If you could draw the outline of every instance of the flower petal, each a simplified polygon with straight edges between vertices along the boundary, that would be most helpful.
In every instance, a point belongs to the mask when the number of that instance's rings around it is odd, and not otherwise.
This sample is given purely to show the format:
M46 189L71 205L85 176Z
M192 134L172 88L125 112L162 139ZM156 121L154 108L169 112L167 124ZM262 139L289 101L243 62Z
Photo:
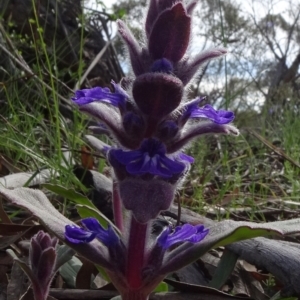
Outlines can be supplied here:
M185 167L186 166L182 163L175 160L173 160L165 156L160 158L160 164L165 168L169 170L174 174L182 173L184 171Z
M184 162L190 163L194 163L194 161L195 161L193 157L190 156L183 153L180 153L178 156L179 159Z
M207 118L218 124L227 124L234 120L234 113L230 111L220 110L219 111L214 109L211 105L206 105L202 108L195 108L191 113L190 117L193 118Z
M116 245L120 241L119 237L109 225L108 229L104 229L100 224L95 218L87 218L82 220L81 221L86 229L73 225L66 225L65 230L65 238L70 242L74 244L87 243L91 242L95 238L101 241L104 245L108 247Z
M96 234L74 225L66 225L65 228L65 236L66 240L74 244L87 243L91 242L96 236Z
M142 152L141 152L137 150L129 151L125 151L121 149L111 149L109 152L109 156L116 160L120 163L126 165L130 163L132 161L136 161L142 159Z
M185 242L196 243L197 243L204 239L207 234L208 234L209 230L205 229L203 225L198 225L194 226L190 224L183 224L185 225L176 227L174 231L172 233L170 227L166 228L159 236L157 239L157 242L162 248L167 249L176 244Z
M120 107L119 106L123 107L125 105L126 99L126 93L117 85L113 82L112 84L114 85L116 92L112 93L109 88L94 87L94 88L89 89L85 89L79 90L75 92L75 97L72 98L75 104L79 105L80 106L91 103L96 101L100 101L108 103L116 107Z
M142 175L148 173L154 175L160 176L164 178L169 178L176 174L180 174L185 170L186 166L183 162L178 161L175 159L168 158L165 154L166 150L164 145L159 141L155 139L147 139L143 141L140 149L131 151L125 151L121 149L114 149L110 150L109 155L111 163L114 167L118 165L114 163L116 161L126 166L127 172L133 175Z
M81 221L84 226L91 232L96 235L96 238L100 240L104 245L108 247L116 245L119 241L120 240L118 236L110 226L106 229L101 226L97 219L93 218L86 218Z

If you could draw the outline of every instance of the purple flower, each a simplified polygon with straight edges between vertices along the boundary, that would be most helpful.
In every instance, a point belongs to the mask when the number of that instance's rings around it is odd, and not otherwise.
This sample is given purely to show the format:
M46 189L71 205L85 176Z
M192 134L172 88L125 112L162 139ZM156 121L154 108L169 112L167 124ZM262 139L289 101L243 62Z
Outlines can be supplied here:
M133 175L142 175L148 173L160 176L164 178L169 178L176 174L182 173L185 169L185 164L183 163L167 157L166 155L166 149L164 145L159 141L155 139L147 139L142 142L141 147L137 150L129 151L125 151L121 149L113 149L109 152L110 162L116 161L126 166L127 172Z
M173 232L171 232L171 228L169 227L164 230L157 239L157 242L162 248L167 249L176 244L186 242L194 243L198 243L199 242L205 238L209 231L208 229L205 229L203 225L198 225L194 226L189 224L185 224L182 226L177 226Z
M194 100L188 103L184 106L184 111L180 119L181 126L182 125L184 125L189 118L205 118L209 119L215 123L218 124L227 124L234 120L234 113L230 111L222 110L216 110L210 105L205 105L205 106L201 108L198 106L200 102L204 100L206 98L202 97Z
M81 221L85 228L81 228L73 225L66 225L65 230L65 239L74 244L87 243L91 242L95 238L99 239L105 246L110 247L116 245L119 241L119 237L115 232L109 224L108 229L104 229L100 224L95 218L86 218Z
M77 226L73 225L66 225L65 228L65 236L66 240L74 244L87 243L91 242L96 236L96 233L91 232Z
M75 93L75 97L71 98L76 104L80 106L91 103L96 101L100 101L111 104L112 105L116 107L124 107L126 101L127 95L123 89L119 86L113 82L111 83L113 84L115 89L115 93L112 93L109 88L93 87L95 88L78 90Z
M199 109L199 103L205 99L205 97L202 97L195 99L187 103L183 106L181 110L183 111L183 112L179 119L179 123L181 127L188 121L190 117L192 112L195 110Z
M234 113L230 111L222 110L216 110L210 105L206 105L202 108L198 108L194 109L191 113L190 118L207 118L214 122L214 123L221 124L227 124L233 121L234 117Z

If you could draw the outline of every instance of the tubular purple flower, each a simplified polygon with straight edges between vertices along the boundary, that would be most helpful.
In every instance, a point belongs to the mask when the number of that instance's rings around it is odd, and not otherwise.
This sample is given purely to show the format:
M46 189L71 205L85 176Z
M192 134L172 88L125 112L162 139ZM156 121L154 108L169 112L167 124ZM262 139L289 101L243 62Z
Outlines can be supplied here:
M132 175L142 175L147 173L159 176L163 178L171 178L173 175L182 173L185 169L185 164L167 157L165 154L166 150L165 146L159 141L155 139L147 139L142 142L140 149L132 151L125 151L121 149L112 149L109 153L110 161L115 160L122 164L126 166L127 172Z
M74 225L66 225L65 228L65 236L66 240L73 244L89 243L90 242L96 237L96 233L88 231L84 229Z
M120 238L115 232L110 225L105 230L95 218L86 218L81 221L85 228L81 228L73 225L66 225L65 230L65 238L70 242L76 244L85 243L89 243L95 238L101 241L105 246L110 247L114 246L119 242Z
M189 118L202 118L209 119L215 123L218 124L227 124L233 121L235 116L233 112L224 110L216 110L210 105L205 105L205 106L201 108L198 106L200 102L204 100L206 98L202 97L194 100L188 103L183 107L184 111L181 116L179 120L180 125L182 126L186 123Z
M157 242L162 248L167 249L171 247L180 243L187 242L194 243L194 244L199 242L205 238L209 231L210 230L206 229L203 225L198 225L194 226L189 224L183 224L185 225L176 227L174 231L172 233L170 227L168 227L161 233L157 239Z
M103 228L100 224L98 220L94 218L86 218L82 220L81 219L82 224L89 230L92 232L96 233L96 238L100 240L105 246L109 247L113 246L118 243L120 239L113 229L110 224L109 224L107 229Z
M197 108L193 109L190 113L190 118L205 118L209 119L215 123L218 124L227 124L233 121L234 117L235 117L233 112L224 110L216 110L210 105L206 105L202 108Z
M116 92L112 93L109 88L105 88L97 87L89 89L76 90L75 94L75 98L74 96L72 99L76 105L80 106L84 105L97 101L101 101L113 105L111 106L119 107L121 108L125 106L126 100L128 97L124 90L119 86L113 82L111 83L115 86L115 91Z
M183 112L179 119L179 123L181 127L188 121L190 117L192 112L197 109L199 108L199 103L205 99L205 97L201 97L196 99L195 99L185 104L182 109L183 111Z

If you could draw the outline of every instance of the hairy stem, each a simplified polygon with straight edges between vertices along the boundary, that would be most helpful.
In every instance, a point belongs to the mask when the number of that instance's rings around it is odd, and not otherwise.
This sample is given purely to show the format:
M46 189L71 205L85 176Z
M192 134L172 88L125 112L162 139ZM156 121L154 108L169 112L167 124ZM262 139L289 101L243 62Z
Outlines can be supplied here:
M115 224L120 231L123 232L124 229L123 216L122 208L122 204L118 189L118 185L117 182L114 182L113 185L113 206L114 218Z

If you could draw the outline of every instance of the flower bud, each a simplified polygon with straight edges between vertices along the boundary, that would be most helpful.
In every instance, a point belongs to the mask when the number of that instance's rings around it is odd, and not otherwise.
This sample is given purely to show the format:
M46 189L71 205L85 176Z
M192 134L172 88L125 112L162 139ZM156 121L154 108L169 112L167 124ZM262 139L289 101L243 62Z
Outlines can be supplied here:
M52 279L55 273L55 268L57 255L56 251L57 239L55 238L51 238L49 234L42 231L39 231L31 240L29 252L29 262L31 267L32 273L32 286L34 294L36 299L47 299L47 297Z
M149 52L153 59L160 59L165 58L173 62L178 62L184 55L188 47L190 39L191 18L187 13L182 3L178 2L171 9L167 9L160 14L156 20L154 24L151 32L149 38Z

